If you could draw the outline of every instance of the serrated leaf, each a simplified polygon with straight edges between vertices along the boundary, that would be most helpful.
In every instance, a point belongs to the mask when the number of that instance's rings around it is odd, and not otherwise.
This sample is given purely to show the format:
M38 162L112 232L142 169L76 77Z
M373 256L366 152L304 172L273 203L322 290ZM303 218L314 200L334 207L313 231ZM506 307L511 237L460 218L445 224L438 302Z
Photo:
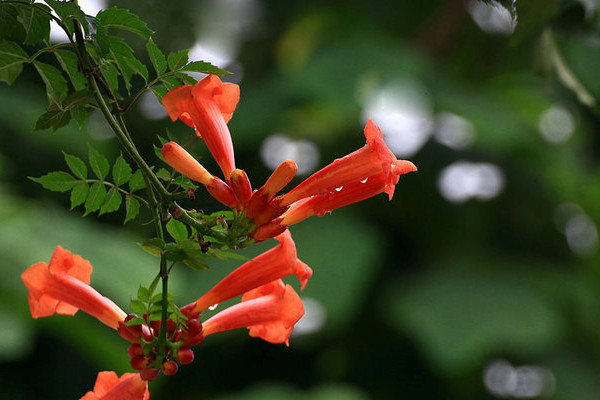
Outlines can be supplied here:
M202 61L195 61L187 64L182 67L180 71L201 72L199 73L212 74L222 76L231 73L228 71L220 68L208 62Z
M109 63L105 62L100 65L100 70L104 78L108 84L110 88L116 92L118 91L119 85L118 76L119 78L119 72L115 66Z
M67 94L68 88L65 79L60 71L54 67L48 64L42 63L34 59L33 63L40 76L45 83L48 96L53 101L59 102L61 95L63 96Z
M189 49L185 49L179 51L170 53L168 56L168 66L171 71L177 71L188 63L189 55L188 57Z
M140 285L139 289L138 287L137 298L141 301L147 303L149 302L151 295L150 290L147 288L141 285Z
M131 177L129 181L129 189L132 193L138 190L145 188L145 183L141 170L137 170Z
M164 168L161 168L156 172L156 176L160 179L164 181L170 181L172 177L171 172L170 172Z
M27 53L16 43L8 40L0 40L0 81L6 82L10 85L19 76L22 71L22 64L28 57Z
M188 230L186 225L179 221L175 219L171 218L166 224L166 228L168 232L174 239L178 241L187 240L189 235Z
M165 247L165 244L163 240L159 238L153 238L137 243L140 247L150 254L156 256L160 256Z
M60 49L54 50L54 54L63 69L68 75L73 86L76 91L82 90L86 87L87 81L85 77L78 69L78 62L77 57L75 53L71 51Z
M15 7L9 4L3 3L5 2L0 2L0 39L5 37L12 33L17 24L17 17L18 13Z
M195 85L197 83L197 79L185 73L181 72L178 72L174 75L178 78L185 84Z
M162 102L162 98L168 93L168 89L164 87L160 86L153 86L152 88L151 86L152 93L153 92L159 101L160 102Z
M145 314L147 310L147 304L137 299L133 299L130 303L130 307L133 312L137 314Z
M87 197L89 191L89 187L87 183L83 182L79 182L74 186L70 197L71 205L71 209L72 209L84 203Z
M167 66L167 62L164 54L158 47L150 37L146 45L146 49L152 64L158 76L162 75L166 70Z
M99 182L94 182L91 186L89 190L88 196L85 203L85 211L84 216L92 212L99 210L101 206L104 202L107 193L105 188L103 184Z
M125 202L126 208L126 216L124 222L125 223L135 219L139 213L140 206L139 201L135 198L129 195L128 195Z
M61 127L67 125L71 118L70 112L68 111L57 109L59 110L52 110L48 111L40 116L36 122L34 130L42 130L52 128L54 132Z
M96 23L101 26L122 29L135 33L145 38L147 38L153 33L144 22L140 20L138 16L125 9L120 9L116 7L110 8L99 12L96 16Z
M100 209L99 215L101 215L112 212L117 211L121 205L122 201L122 197L118 190L114 187L111 187Z
M81 128L82 128L86 121L88 116L88 111L85 106L78 105L70 109L71 116L77 123L80 129Z
M89 145L89 163L93 172L100 180L104 180L108 174L110 169L110 165L107 159L100 153L94 149Z
M64 157L67 164L75 176L84 180L87 179L87 168L84 162L79 158L75 156L69 154L65 152L63 152Z
M172 76L166 76L161 78L161 80L164 84L165 86L168 90L172 90L182 85L183 83L180 79L175 76L170 75Z
M131 86L130 82L133 75L137 74L143 77L145 84L148 79L148 72L146 66L139 61L134 55L133 50L120 38L112 36L108 36L109 46L109 52L111 57L115 62L118 68L121 72L123 76L123 80L128 91Z
M37 3L15 3L21 17L22 23L26 33L24 44L29 45L34 45L42 41L49 42L51 12L50 8L43 4Z
M69 21L65 24L71 35L73 34L72 22L67 20L76 19L82 26L87 35L89 31L87 19L83 11L79 7L76 2L70 1L45 0L45 2L51 6L59 17L65 22Z
M129 181L132 176L132 170L128 163L125 160L122 155L119 155L113 167L113 178L115 185L120 186L124 184Z
M41 184L46 189L53 191L64 192L69 190L73 188L79 181L67 172L59 171L51 172L41 177L37 178L29 178L36 182Z

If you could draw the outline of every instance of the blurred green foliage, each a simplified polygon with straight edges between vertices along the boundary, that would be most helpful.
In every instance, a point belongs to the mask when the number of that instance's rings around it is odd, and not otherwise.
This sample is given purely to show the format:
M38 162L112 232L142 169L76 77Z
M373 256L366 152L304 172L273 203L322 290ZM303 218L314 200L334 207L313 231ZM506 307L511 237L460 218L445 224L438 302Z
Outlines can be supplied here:
M234 62L216 65L234 72L228 78L240 83L242 98L230 124L239 168L244 168L257 188L271 173L261 160L261 145L274 132L316 143L322 165L363 145L362 131L368 100L382 88L412 86L415 101L425 98L426 143L409 156L420 171L401 177L392 202L381 196L292 227L300 258L313 267L314 275L302 295L320 304L326 320L321 330L292 337L290 348L270 345L236 332L211 337L196 349L196 362L171 378L161 377L151 385L152 399L390 399L394 398L439 399L491 398L494 386L484 380L493 360L504 360L516 367L536 365L550 371L554 384L545 386L549 397L557 399L597 399L600 393L600 279L597 224L600 220L599 119L599 2L582 0L385 2L355 1L181 1L167 8L161 0L143 2L115 1L108 4L131 9L154 31L153 40L166 52L192 47L197 40L219 37ZM58 243L90 260L95 268L91 284L125 308L140 283L148 285L158 268L157 261L134 244L148 236L148 226L123 226L121 214L81 218L82 210L69 211L69 195L47 192L26 178L65 168L61 150L84 158L89 144L115 160L120 150L101 120L92 114L81 130L74 121L56 132L34 130L36 120L45 110L45 88L33 68L27 68L12 86L0 85L0 178L0 267L4 274L0 288L0 356L5 372L0 379L2 398L78 398L91 388L98 369L128 370L125 341L84 315L31 320L19 274L34 262L47 261ZM457 161L493 163L502 172L501 192L488 199L448 200L440 190L441 175ZM181 123L153 119L136 104L126 117L130 131L148 159L155 160L152 147L167 128L177 137L189 138L191 131ZM238 265L239 261L216 262L210 271L175 270L172 287L182 304L196 298ZM459 116L472 125L473 141L459 149L443 145L436 135L444 112ZM572 128L564 141L552 142L539 133L546 114L554 107L566 112ZM500 12L502 32L477 25L475 9L486 4ZM200 142L195 148L208 170L219 170ZM217 206L199 189L195 202L211 212ZM507 398L532 388L526 380L511 392L495 392L496 397ZM129 44L143 60L146 42L131 35ZM249 258L273 245L270 241L243 251ZM549 118L545 123L554 128L565 120ZM144 86L141 77L132 77L132 88Z

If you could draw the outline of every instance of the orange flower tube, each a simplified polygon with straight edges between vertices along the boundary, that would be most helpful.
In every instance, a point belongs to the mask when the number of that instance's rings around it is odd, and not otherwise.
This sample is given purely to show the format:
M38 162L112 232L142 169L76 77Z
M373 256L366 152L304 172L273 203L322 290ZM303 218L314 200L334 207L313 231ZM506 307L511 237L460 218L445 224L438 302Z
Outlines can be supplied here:
M169 142L164 144L161 153L166 162L179 172L191 179L201 183L205 186L208 192L217 200L223 204L231 208L236 208L237 201L234 193L229 186L218 178L210 174L197 160L182 147L178 144L174 142Z
M150 396L147 386L147 382L142 380L139 373L125 373L119 378L115 372L111 371L104 371L98 373L97 379L93 390L85 394L80 400L148 400Z
M172 121L179 119L196 130L197 135L203 138L209 150L219 165L226 179L228 179L235 167L233 144L227 123L231 118L240 96L239 86L231 83L223 83L216 75L209 75L193 86L189 85L181 86L170 91L163 97L162 101Z
M292 274L296 275L300 281L303 290L312 273L311 268L303 262L297 258L296 246L288 229L274 238L280 242L277 246L265 252L244 264L235 270L194 303L185 309L190 308L192 312L202 312L212 305L217 304L250 291L265 284Z
M29 301L30 311L33 318L46 317L54 314L73 315L79 310L93 316L111 328L117 329L119 325L126 317L126 313L113 302L100 294L89 285L92 267L88 261L58 246L53 253L49 264L42 262L30 266L21 276L29 291Z
M375 122L369 119L364 131L367 143L364 147L337 160L315 173L283 196L282 206L289 205L301 199L316 195L323 194L352 182L362 180L374 175L381 174L385 177L385 186L384 190L389 196L391 201L398 175L416 170L416 168L410 161L398 160L384 142L382 132ZM395 164L395 171L391 170Z
M290 285L284 285L281 280L276 280L253 290L244 295L241 303L230 307L218 313L203 323L204 336L235 329L248 327L250 336L257 337L272 343L285 343L289 345L289 338L296 323L304 314L304 307L299 297Z

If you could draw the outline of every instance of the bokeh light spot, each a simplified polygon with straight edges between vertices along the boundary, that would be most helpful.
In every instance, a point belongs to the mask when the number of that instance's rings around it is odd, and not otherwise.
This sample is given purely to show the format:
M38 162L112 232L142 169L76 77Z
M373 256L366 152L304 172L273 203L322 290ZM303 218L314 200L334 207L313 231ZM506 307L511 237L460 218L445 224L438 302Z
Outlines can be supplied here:
M288 159L295 161L298 166L298 175L305 175L315 170L318 166L320 157L318 148L313 142L306 140L293 140L282 134L274 134L266 139L261 146L261 156L263 161L267 167L273 170L283 162Z
M502 190L504 186L504 176L499 167L489 163L475 163L464 161L457 161L442 170L438 179L438 187L443 197L452 202L461 203L473 198L481 200L487 200L496 197Z
M572 135L575 128L575 122L571 113L563 107L557 106L553 106L542 113L539 122L539 129L543 138L552 143L565 143Z

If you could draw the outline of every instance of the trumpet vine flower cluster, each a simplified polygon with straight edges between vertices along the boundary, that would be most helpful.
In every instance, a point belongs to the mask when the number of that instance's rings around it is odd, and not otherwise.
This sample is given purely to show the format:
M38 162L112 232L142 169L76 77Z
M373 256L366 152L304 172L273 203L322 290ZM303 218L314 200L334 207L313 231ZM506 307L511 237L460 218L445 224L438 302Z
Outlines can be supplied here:
M381 129L370 119L364 130L366 141L365 146L329 164L284 194L279 194L293 179L297 171L295 161L285 160L258 189L253 189L247 174L236 167L232 139L227 125L239 101L240 91L238 85L222 82L216 75L209 75L194 85L184 85L168 92L163 98L163 104L172 120L180 120L192 128L202 138L221 170L223 179L211 174L179 144L170 141L161 148L165 161L182 174L204 186L211 196L247 220L250 228L246 234L256 242L274 238L279 242L276 246L240 266L195 301L182 307L171 317L161 320L151 319L147 313L128 313L90 286L91 263L58 245L48 264L42 262L32 265L21 276L29 292L29 306L33 318L47 317L54 314L73 315L80 310L96 318L130 343L128 350L131 366L137 373L126 373L119 377L115 372L107 371L99 373L94 390L82 396L84 400L107 399L149 399L148 382L154 380L159 374L174 375L181 364L190 364L194 358L193 347L203 342L208 336L230 330L246 328L251 336L273 343L288 343L295 325L305 312L302 301L292 286L283 282L284 278L295 274L303 290L312 274L312 269L298 258L296 248L288 227L314 215L321 216L333 210L385 192L391 201L399 176L417 169L410 161L398 160L385 144ZM205 319L201 316L209 307L241 296L239 302Z

